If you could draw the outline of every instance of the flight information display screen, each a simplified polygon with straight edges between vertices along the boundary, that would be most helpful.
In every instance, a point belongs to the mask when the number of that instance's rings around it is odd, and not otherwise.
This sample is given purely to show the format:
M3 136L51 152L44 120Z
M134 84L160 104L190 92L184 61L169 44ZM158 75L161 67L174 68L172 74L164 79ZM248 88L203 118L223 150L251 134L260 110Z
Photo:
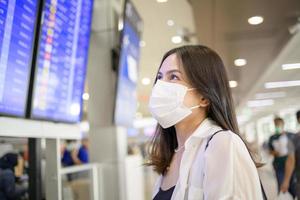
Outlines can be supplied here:
M34 42L35 28L39 0L0 0L0 114L13 116L24 117L25 115L27 97L30 73L32 61L32 55Z
M140 55L140 37L142 30L142 21L134 6L130 1L126 1L125 10L125 14L124 25L122 33L121 50L119 63L118 80L116 99L114 118L115 124L120 126L133 127L133 122L136 114L137 106L137 94L136 90L138 78L139 63Z
M82 109L82 96L84 89L89 43L91 28L93 0L74 0L70 1L60 0L46 0L44 4L42 22L39 41L39 50L37 58L31 117L35 119L41 119L60 122L67 122L74 123L80 121Z

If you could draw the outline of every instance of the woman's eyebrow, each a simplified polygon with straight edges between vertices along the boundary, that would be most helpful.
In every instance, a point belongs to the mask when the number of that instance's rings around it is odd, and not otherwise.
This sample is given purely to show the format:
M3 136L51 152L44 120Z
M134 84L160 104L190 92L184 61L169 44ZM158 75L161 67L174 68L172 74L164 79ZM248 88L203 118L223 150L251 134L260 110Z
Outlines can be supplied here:
M182 72L181 71L177 69L172 69L174 70L170 70L166 72L166 74L170 74L176 72L182 74ZM159 71L158 74L159 75L163 75L163 73Z
M170 74L176 72L181 74L181 71L177 69L173 69L175 70L171 70L167 71L167 74Z

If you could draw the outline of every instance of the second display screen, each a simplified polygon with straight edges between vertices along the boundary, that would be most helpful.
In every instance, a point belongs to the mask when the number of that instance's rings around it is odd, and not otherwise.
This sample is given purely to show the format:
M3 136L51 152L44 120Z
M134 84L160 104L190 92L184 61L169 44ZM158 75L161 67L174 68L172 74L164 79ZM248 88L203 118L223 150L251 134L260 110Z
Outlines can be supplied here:
M90 34L92 13L93 0L74 0L70 1L50 0L46 0L44 5L42 22L39 43L39 49L37 57L36 70L31 117L37 119L42 119L61 122L70 122L72 123L80 121L82 108L82 96L84 88Z

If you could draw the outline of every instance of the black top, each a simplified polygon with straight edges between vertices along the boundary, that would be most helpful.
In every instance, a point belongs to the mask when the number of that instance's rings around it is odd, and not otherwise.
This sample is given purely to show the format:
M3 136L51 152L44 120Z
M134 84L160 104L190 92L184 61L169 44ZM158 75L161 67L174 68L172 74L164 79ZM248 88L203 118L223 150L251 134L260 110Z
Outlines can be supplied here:
M154 198L153 200L170 200L172 196L173 192L175 188L175 186L172 187L167 190L163 190L160 188L158 193L157 194Z

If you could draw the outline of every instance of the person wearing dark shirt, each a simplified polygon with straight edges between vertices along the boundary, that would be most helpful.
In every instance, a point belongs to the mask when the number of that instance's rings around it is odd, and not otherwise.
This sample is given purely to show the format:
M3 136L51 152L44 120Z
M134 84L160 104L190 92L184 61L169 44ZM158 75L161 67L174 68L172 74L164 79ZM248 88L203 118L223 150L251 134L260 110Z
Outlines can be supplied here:
M88 138L83 138L81 142L81 145L79 149L72 152L72 156L73 160L76 165L81 164L85 164L89 162L89 155L88 151L89 147L89 142Z
M71 152L69 150L65 149L63 152L62 161L62 165L65 167L74 165L73 158L72 160Z
M78 152L78 157L82 164L83 163L88 163L89 161L88 148L85 146L81 146Z
M15 200L21 197L26 193L27 189L25 188L17 187L15 181L16 178L14 173L14 169L18 164L18 155L14 153L7 153L1 158L0 159L0 199L3 200L8 200L12 199Z
M66 167L75 165L74 164L74 162L72 156L72 152L75 148L75 145L73 140L67 140L65 144L62 148L62 157L61 161L63 166Z
M278 186L278 192L282 192L284 193L288 191L294 198L296 195L296 180L293 172L295 163L295 151L293 142L294 134L284 131L284 122L282 118L278 117L274 119L275 129L275 134L269 138L269 146L270 154L274 155L273 165L276 175Z
M88 138L83 138L81 141L81 145L78 150L78 148L74 148L71 153L72 155L72 159L75 165L87 164L89 161L89 155L88 151L89 147L89 143ZM71 179L73 180L77 179L84 178L88 177L89 174L85 172L77 172L79 173L72 174Z

